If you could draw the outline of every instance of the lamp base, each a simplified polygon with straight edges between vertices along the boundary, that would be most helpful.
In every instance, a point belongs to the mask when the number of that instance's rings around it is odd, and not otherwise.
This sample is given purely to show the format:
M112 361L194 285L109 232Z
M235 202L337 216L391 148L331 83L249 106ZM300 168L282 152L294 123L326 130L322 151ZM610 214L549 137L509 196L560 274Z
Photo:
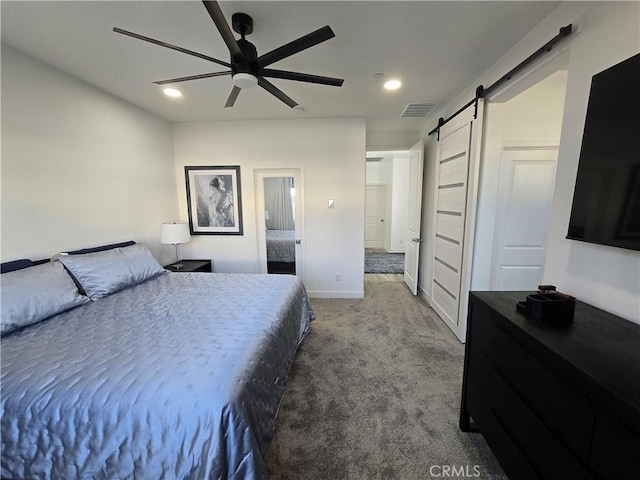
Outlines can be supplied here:
M178 250L178 245L177 243L173 245L175 245L176 255L176 262L173 264L171 266L176 269L181 269L183 266L179 257Z

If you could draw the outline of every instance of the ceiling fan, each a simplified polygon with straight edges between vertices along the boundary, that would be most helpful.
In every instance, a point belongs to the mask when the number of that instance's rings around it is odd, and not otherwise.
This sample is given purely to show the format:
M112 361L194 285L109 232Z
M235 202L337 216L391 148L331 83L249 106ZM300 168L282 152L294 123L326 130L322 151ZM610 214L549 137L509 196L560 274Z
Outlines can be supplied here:
M258 85L292 108L298 106L296 102L266 79L275 78L321 84L341 87L344 79L266 68L274 63L334 37L334 33L330 27L326 26L290 42L265 54L258 56L255 46L244 37L253 32L253 19L245 13L233 13L232 18L233 30L240 34L240 39L235 38L216 0L203 0L204 5L221 35L230 53L230 63L161 41L115 27L112 31L197 57L226 67L231 70L207 73L153 82L159 85L221 76L232 75L233 87L225 104L225 108L233 106L241 90Z

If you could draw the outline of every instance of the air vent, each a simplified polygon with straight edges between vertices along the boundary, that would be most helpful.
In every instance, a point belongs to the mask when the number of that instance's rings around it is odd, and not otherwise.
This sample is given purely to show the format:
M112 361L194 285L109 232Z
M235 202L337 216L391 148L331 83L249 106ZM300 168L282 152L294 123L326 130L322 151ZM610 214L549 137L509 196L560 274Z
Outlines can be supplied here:
M438 105L438 103L430 102L418 102L414 103L409 103L399 117L404 118L410 118L425 117L433 111Z

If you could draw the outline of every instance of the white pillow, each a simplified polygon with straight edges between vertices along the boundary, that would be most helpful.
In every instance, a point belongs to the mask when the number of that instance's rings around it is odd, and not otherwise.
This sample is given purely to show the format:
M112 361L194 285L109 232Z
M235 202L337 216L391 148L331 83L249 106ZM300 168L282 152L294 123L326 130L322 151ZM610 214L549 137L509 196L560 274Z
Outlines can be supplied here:
M116 248L100 252L75 255L67 255L60 257L59 261L63 263L79 284L89 298L95 300L125 288L148 280L166 272L145 246L141 244L135 244L131 246Z
M0 276L1 288L1 310L0 333L4 335L25 326L29 325L88 302L88 298L79 294L78 289L73 280L65 270L63 265L59 262L51 262L3 274Z

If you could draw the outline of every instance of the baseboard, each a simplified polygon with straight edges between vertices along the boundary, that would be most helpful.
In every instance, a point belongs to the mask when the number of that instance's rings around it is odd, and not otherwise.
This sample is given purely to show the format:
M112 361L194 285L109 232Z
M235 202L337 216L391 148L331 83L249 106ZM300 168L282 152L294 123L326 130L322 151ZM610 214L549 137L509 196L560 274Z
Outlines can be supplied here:
M325 298L348 299L360 299L364 298L364 291L307 291L309 298Z
M390 249L386 249L387 253L405 253L405 250L398 250Z
M431 305L431 295L420 285L418 285L418 290L419 294L426 302L430 307Z

